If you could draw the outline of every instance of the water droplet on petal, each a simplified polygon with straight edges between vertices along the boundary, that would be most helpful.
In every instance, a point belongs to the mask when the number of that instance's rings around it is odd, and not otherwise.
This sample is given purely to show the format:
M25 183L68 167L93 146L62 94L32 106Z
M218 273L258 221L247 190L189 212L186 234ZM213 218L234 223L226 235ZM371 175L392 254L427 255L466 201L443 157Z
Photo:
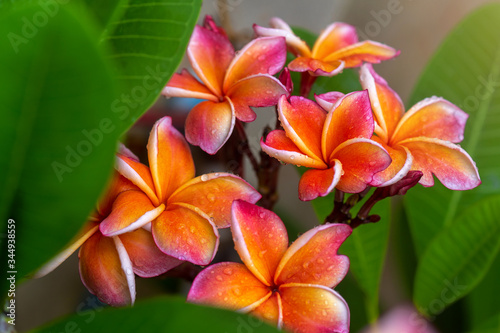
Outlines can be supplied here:
M189 231L190 229L190 232L194 234L196 230L197 229L193 226L190 226Z
M215 195L213 193L209 193L207 196L207 198L210 202L214 202L215 200Z
M233 293L237 296L241 296L242 292L241 292L240 288L235 288L233 291Z
M265 216L265 214L264 213L260 213L259 216L259 218L263 219Z
M258 255L260 258L263 258L265 254L267 251L268 250L262 250L264 251L260 251Z
M223 273L227 275L231 275L233 272L234 271L230 268L225 268L223 271Z
M218 281L223 281L223 277L221 275L217 275L216 278Z
M305 269L308 269L309 265L310 265L309 262L305 262L303 265L304 270Z
M331 271L335 268L334 265L329 266L326 270L328 271Z
M317 263L320 264L324 264L324 260L320 258L320 259L317 260Z
M207 181L208 179L208 175L205 174L201 176L201 180L203 181Z

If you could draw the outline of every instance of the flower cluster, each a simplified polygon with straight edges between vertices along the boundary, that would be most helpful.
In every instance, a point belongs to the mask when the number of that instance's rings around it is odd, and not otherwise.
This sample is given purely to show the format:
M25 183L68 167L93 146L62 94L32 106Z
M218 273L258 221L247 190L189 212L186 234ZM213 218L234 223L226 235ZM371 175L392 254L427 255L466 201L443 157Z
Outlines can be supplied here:
M236 52L223 29L207 16L203 26L195 26L187 51L195 75L186 70L174 75L163 91L163 95L204 99L188 113L185 125L186 140L211 155L223 149L237 124L243 143L248 144L243 123L257 119L252 107L275 106L278 120L274 129L266 131L260 142L262 152L260 166L249 148L245 150L257 173L260 193L239 176L228 173L211 173L195 177L195 167L187 142L168 116L158 120L151 131L148 144L148 167L123 146L116 155L116 172L112 183L78 238L71 246L40 271L39 275L47 274L80 246L80 274L85 285L104 302L115 306L134 303L135 297L134 276L149 277L160 275L184 262L205 267L212 262L219 246L219 228L230 227L236 250L243 263L220 262L207 267L195 279L187 298L191 302L212 305L253 314L281 328L295 332L349 332L349 314L347 303L332 289L346 276L350 261L337 250L360 222L351 223L348 216L333 223L329 221L306 232L289 246L287 230L279 217L266 207L256 205L262 195L269 195L266 155L282 162L308 168L302 175L298 185L298 197L304 202L325 196L336 190L342 203L344 193L365 195L371 187L387 188L362 211L365 219L376 200L392 195L404 193L418 182L424 186L434 186L434 175L448 188L454 190L472 189L481 183L474 161L457 143L462 141L467 114L443 98L433 97L421 101L405 112L400 98L374 70L372 65L397 56L399 52L388 46L372 41L359 41L354 27L344 23L335 23L324 29L311 49L285 22L277 18L272 19L270 28L254 25L257 37ZM364 90L345 93L333 91L307 99L316 76L334 76L344 69L360 67L360 83ZM301 96L291 96L292 87L289 71L302 72ZM296 57L285 68L287 50Z

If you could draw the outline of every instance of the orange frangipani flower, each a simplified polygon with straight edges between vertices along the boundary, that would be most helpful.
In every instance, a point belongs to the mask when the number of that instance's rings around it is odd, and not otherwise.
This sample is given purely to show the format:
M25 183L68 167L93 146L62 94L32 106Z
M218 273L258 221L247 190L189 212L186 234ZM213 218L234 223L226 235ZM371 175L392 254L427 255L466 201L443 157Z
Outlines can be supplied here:
M383 145L392 158L392 164L385 170L375 175L375 183L379 186L388 186L402 179L410 169L422 171L423 175L419 182L424 186L429 187L434 185L433 173L445 187L454 190L465 190L474 188L481 183L476 165L466 151L456 144L463 140L464 129L468 115L455 105L440 97L433 97L425 99L414 105L406 112L398 95L390 88L385 80L377 74L369 64L364 64L361 69L360 79L363 87L368 90L376 124L373 139Z
M245 122L250 122L256 120L256 114L249 106L262 107L276 105L278 98L283 94L288 94L287 90L279 80L272 76L282 69L286 60L286 46L284 37L257 38L246 45L243 49L236 53L233 47L222 28L216 26L211 17L206 16L204 27L196 26L189 42L187 54L194 71L202 83L197 80L185 69L179 75L175 73L161 94L170 97L184 97L206 99L191 110L186 120L185 128L187 141L198 146L209 154L215 154L223 145L227 141L233 130L236 119Z
M114 306L130 305L134 303L136 294L134 274L143 277L151 277L160 275L179 265L183 262L162 252L156 246L150 231L144 228L137 229L133 231L110 237L104 236L99 229L99 224L109 216L116 198L123 193L129 191L135 191L139 189L125 178L116 174L109 189L100 201L94 214L90 218L79 233L66 249L45 265L36 273L35 277L41 277L49 273L70 256L76 249L80 248L79 255L80 275L83 283L91 293L97 296L102 302ZM122 154L126 154L131 158L136 158L123 149Z
M299 199L306 201L329 194L334 188L350 193L359 193L372 183L374 174L385 169L391 162L390 157L380 144L370 139L373 135L374 123L367 91L360 91L344 95L337 93L330 93L329 102L322 101L323 105L328 106L328 112L311 100L302 97L292 96L289 102L284 95L278 103L278 113L284 130L273 130L261 143L262 150L281 161L292 164L312 168L302 175L299 184Z
M326 224L310 230L302 235L289 247L287 231L279 217L271 211L243 201L238 200L233 203L231 229L236 249L243 263L224 262L212 265L201 272L195 279L188 295L188 301L231 309L255 315L281 328L294 332L332 332L347 333L349 329L350 314L347 304L339 294L332 290L345 276L349 267L349 259L345 256L336 254L338 249L353 230L346 224Z
M149 137L148 148L149 167L126 155L117 154L116 170L139 188L121 193L114 202L112 212L100 225L100 231L106 236L116 236L142 227L151 222L151 230L154 240L161 251L175 258L206 266L213 258L217 250L219 239L218 228L228 227L230 223L230 210L233 199L242 199L254 203L260 199L260 194L240 177L226 173L217 173L205 174L194 178L195 168L189 147L183 136L172 126L171 118L163 117L155 123Z
M262 36L282 36L286 38L288 49L298 57L288 64L288 68L292 71L301 72L308 72L312 75L327 76L332 76L338 74L345 68L359 67L363 62L378 63L381 61L391 59L400 53L389 46L373 41L368 41L358 42L358 38L355 27L345 23L337 22L330 25L320 34L311 50L307 44L297 36L293 32L289 25L279 18L275 17L270 22L271 28L265 28L254 24L254 29L257 35Z

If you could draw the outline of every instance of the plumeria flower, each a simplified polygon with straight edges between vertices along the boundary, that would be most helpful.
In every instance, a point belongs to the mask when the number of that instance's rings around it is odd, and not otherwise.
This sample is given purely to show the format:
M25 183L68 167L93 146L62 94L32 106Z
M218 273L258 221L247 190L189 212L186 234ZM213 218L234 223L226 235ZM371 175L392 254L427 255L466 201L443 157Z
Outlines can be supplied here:
M374 174L385 169L391 162L390 157L380 144L370 139L374 129L374 123L367 91L360 91L344 95L335 93L324 96L323 105L329 106L328 112L314 102L302 97L292 96L289 102L283 95L278 104L278 113L284 130L275 130L269 133L265 140L261 139L261 148L268 154L283 162L312 168L303 174L299 182L299 198L305 201L328 195L335 187L344 192L355 193L363 191L372 181Z
M254 29L257 35L262 36L281 36L285 37L289 50L297 56L288 66L291 71L302 72L309 72L313 75L328 76L332 76L341 72L345 68L359 67L363 62L378 63L396 56L400 53L389 46L373 41L368 41L358 42L358 38L355 27L345 23L337 22L330 25L320 34L311 50L307 44L297 36L293 32L289 25L279 18L276 17L271 19L271 28L254 25Z
M188 46L187 54L194 71L201 81L196 80L186 69L179 74L174 74L167 86L163 89L162 94L169 97L182 97L197 98L206 100L195 106L188 115L185 126L186 138L191 144L199 146L206 152L214 155L228 139L232 132L236 119L245 122L255 121L256 115L250 107L262 107L275 105L282 94L287 94L287 90L273 75L279 72L284 66L286 59L286 46L284 37L258 38L252 41L236 54L233 47L222 28L216 26L211 17L207 16L205 20L205 26L196 26Z
M237 176L226 173L217 173L205 174L194 178L195 168L189 147L183 136L173 127L170 117L164 117L156 122L149 137L148 148L149 167L130 157L122 154L117 154L116 168L118 172L137 186L138 190L124 192L116 198L111 214L100 224L100 230L106 237L116 236L143 227L151 222L151 229L154 240L161 251L175 258L206 266L213 258L217 250L219 239L218 228L228 227L230 223L230 212L232 200L241 199L254 203L260 199L260 194L246 182Z
M361 69L361 81L363 88L368 89L371 103L376 123L374 140L380 143L391 155L392 163L387 169L375 176L375 182L380 186L385 186L393 184L405 176L409 170L419 170L424 173L419 183L427 187L434 185L433 173L443 185L452 190L465 190L474 188L481 183L477 168L474 162L464 149L455 144L463 140L464 129L468 115L452 103L440 97L433 97L425 99L414 105L406 113L400 98L388 85L386 81L377 74L369 64L365 64Z
M68 247L38 271L34 277L40 277L46 275L58 266L80 247L79 258L80 274L82 281L89 291L97 296L102 302L114 306L130 305L134 303L136 295L135 286L135 274L141 277L151 277L160 275L179 265L182 261L165 254L159 250L154 242L150 231L143 228L137 229L131 232L109 237L103 235L99 229L99 224L110 215L118 196L130 191L135 191L139 189L125 178L116 174L108 191L98 205L96 211ZM135 156L127 155L131 158Z
M422 316L412 305L401 305L384 314L376 323L369 324L371 325L360 332L363 333L378 333L382 332L385 333L438 333L438 332L427 319Z
M236 310L240 312L253 314L281 328L294 332L332 332L347 333L349 329L349 309L343 298L332 289L345 277L349 267L349 259L345 256L336 254L338 249L353 230L346 224L326 224L310 230L302 235L289 247L286 228L276 214L261 207L242 201L233 202L231 230L236 249L243 263L224 262L212 265L201 272L194 281L188 295L188 301Z

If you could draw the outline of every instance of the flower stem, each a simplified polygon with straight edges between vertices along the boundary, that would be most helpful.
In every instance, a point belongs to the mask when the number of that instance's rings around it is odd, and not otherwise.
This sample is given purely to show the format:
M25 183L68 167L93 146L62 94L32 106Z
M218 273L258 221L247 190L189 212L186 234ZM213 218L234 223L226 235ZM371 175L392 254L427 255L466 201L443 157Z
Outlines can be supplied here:
M308 97L312 87L317 77L312 75L308 72L307 71L302 73L301 77L300 90L300 96L304 97Z

